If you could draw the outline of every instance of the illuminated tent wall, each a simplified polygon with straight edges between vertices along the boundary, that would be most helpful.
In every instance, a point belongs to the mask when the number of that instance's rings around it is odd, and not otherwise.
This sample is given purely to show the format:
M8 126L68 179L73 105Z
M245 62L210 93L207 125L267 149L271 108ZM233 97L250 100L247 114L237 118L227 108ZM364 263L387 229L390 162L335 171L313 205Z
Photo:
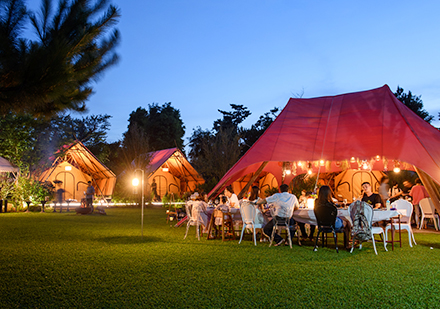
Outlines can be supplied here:
M146 173L148 190L151 190L151 185L154 179L157 186L157 192L160 197L162 197L167 193L179 194L183 192L189 192L195 190L196 185L205 183L205 181L201 175L193 168L184 155L178 148L171 148L153 152L148 154L149 160L150 158L149 164L146 168Z
M395 168L417 171L423 183L436 204L436 208L440 211L438 200L439 193L434 183L440 184L440 132L415 114L395 97L387 85L373 90L324 97L305 99L291 98L277 118L259 139L239 161L228 171L209 195L215 195L222 191L225 186L246 175L251 174L251 179L241 193L247 192L248 188L262 172L272 173L280 183L288 183L295 175L307 172L314 173L335 172L350 169L360 169L386 171Z
M347 199L348 202L351 202L355 197L359 197L361 193L361 186L363 182L368 182L371 184L373 192L378 192L379 187L381 178L386 175L380 171L375 171L355 170L350 169L338 174L335 178L335 195L339 200L343 199Z
M280 187L276 178L273 174L265 172L262 172L254 181L252 185L257 185L260 189L260 197L262 198L266 197L265 192L268 189L270 189L274 187ZM231 184L234 192L235 193L237 194L242 191L245 186L247 185L250 180L252 176L252 173L238 179Z
M40 177L40 181L62 181L62 187L65 191L65 199L73 199L80 201L84 196L87 186L87 182L90 180L95 188L96 195L103 197L112 195L116 181L116 177L114 173L97 159L81 142L76 142L61 151L62 155L58 156L54 161L51 167L42 173Z

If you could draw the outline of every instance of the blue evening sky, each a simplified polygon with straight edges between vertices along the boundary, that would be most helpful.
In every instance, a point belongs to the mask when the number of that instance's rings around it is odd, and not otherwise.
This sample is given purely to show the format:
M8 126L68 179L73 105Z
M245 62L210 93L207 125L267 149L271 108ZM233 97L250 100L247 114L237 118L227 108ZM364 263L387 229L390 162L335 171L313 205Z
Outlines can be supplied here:
M180 110L188 138L196 127L211 128L214 120L221 116L216 109L229 110L229 103L246 105L253 113L242 125L249 127L265 112L274 107L284 107L290 97L301 95L305 98L371 89L388 84L394 92L398 85L422 97L425 109L435 116L434 126L439 126L438 115L440 108L440 25L438 17L440 1L290 1L204 0L195 1L175 0L112 0L121 10L122 16L118 25L122 39L118 51L121 57L120 63L105 73L95 86L95 93L87 103L89 114L105 113L112 116L109 141L120 140L127 127L129 114L139 106L146 107L152 103L172 102L172 106ZM39 7L40 0L29 0L29 7Z

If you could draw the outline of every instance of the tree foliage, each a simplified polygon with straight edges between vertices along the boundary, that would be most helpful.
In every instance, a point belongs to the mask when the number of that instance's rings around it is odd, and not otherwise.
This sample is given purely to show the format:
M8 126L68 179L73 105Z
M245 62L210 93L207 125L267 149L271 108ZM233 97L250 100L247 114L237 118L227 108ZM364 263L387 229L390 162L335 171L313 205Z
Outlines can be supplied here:
M180 111L171 106L170 101L160 106L157 104L148 104L148 110L141 107L138 108L130 114L129 121L128 130L124 133L123 142L124 147L128 147L129 143L133 143L132 138L144 140L141 142L148 144L150 151L154 151L174 147L183 148L183 138L185 131L185 127L181 118Z
M119 33L114 27L120 15L118 10L115 6L109 5L107 0L76 0L72 1L60 0L57 9L54 9L52 0L42 0L41 9L38 14L28 11L23 0L1 0L0 5L0 114L5 115L11 112L36 116L51 116L65 110L84 111L86 101L92 93L92 82L97 80L106 69L117 63L118 57L114 50L119 41ZM32 27L38 38L34 40L22 37L22 29L28 26Z
M421 100L421 96L417 96L412 94L410 90L408 93L404 93L404 89L398 86L396 91L394 94L396 97L398 99L403 103L415 113L424 120L429 123L433 120L434 116L430 115L427 111L423 109L423 101Z
M82 142L105 163L110 151L106 142L107 132L110 126L109 121L110 116L106 115L95 115L79 118L73 118L68 115L59 116L49 120L35 118L29 115L17 115L9 113L9 114L0 118L0 126L1 130L0 139L0 155L18 166L22 169L29 169L31 173L44 169L51 163L49 159L61 146L70 144L77 139Z
M252 125L250 130L239 126L251 113L247 108L242 105L231 104L231 111L225 111L219 110L223 117L214 121L212 130L204 130L199 127L194 130L189 141L189 146L190 150L188 156L195 169L205 178L206 182L203 188L206 191L210 191L222 177L239 159L261 135L273 121L278 111L278 107L273 109L261 116L256 123Z

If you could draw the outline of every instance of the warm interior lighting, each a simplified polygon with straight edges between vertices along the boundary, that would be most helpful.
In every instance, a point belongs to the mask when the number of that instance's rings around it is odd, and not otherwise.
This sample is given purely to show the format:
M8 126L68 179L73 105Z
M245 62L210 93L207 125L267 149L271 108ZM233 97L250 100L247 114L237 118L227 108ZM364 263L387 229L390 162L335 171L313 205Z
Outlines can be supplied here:
M366 170L368 169L368 164L366 163L363 164L363 169Z
M400 168L398 167L394 167L393 171L396 173L399 173L400 172Z
M139 179L138 178L134 178L132 181L132 185L136 187L137 186L139 185Z
M376 161L379 161L380 160L380 156L378 154L376 157Z
M169 170L169 168L165 166L163 166L162 169L163 172L168 172Z
M357 162L355 161L357 160L353 157L352 156L350 162L353 163Z
M309 169L308 172L309 176L310 175L312 174L312 170Z
M70 166L65 166L65 170L67 171L71 171L72 169L72 167Z
M288 169L284 172L288 175L292 174L291 173L291 170L289 169Z
M324 166L325 162L324 160L320 160L320 165L323 166Z
M302 163L299 161L297 165L300 166L302 166Z

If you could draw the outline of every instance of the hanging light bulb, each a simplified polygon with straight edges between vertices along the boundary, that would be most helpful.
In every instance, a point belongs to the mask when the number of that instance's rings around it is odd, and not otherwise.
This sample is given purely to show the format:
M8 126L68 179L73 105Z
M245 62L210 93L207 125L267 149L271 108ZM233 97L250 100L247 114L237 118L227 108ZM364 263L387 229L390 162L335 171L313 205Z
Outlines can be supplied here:
M362 167L365 171L366 170L369 168L369 165L367 161L365 159L362 163Z
M325 162L324 160L320 160L320 166L324 166Z
M356 161L357 160L353 157L351 157L350 161L351 163L355 163Z
M308 171L309 176L310 175L312 174L312 170L310 168Z
M302 166L302 164L299 160L297 164L298 166Z
M400 162L396 161L394 163L394 167L393 171L396 173L399 173L401 171L400 166Z
M169 168L164 165L163 167L162 165L162 171L164 172L168 172L169 170Z
M289 169L288 169L285 171L286 175L290 175L291 174L291 170Z
M376 157L376 161L380 161L380 156L378 154Z

